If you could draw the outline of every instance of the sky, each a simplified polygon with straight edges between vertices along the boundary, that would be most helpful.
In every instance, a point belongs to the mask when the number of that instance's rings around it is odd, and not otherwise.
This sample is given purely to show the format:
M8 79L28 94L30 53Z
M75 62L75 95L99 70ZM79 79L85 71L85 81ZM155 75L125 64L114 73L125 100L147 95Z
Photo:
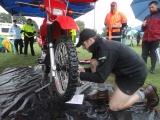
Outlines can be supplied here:
M132 1L133 0L100 0L96 3L95 12L94 10L88 13L83 16L82 16L77 19L85 22L85 26L88 28L94 28L94 12L95 14L95 29L96 29L100 32L102 32L102 30L104 26L104 22L106 15L110 10L110 3L114 1L117 2L118 8L118 10L125 14L128 20L128 25L132 27L136 27L140 25L141 25L141 21L137 20L134 15L130 6L130 5Z
M82 16L75 20L80 20L84 22L85 23L85 27L88 28L94 28L100 33L101 33L104 26L104 20L106 15L110 10L110 3L113 1L117 2L118 6L118 10L125 14L128 20L128 25L132 27L135 27L141 25L141 21L140 21L135 18L131 8L130 5L132 1L133 0L98 0L98 1L95 6L95 10L93 10L90 12ZM31 18L36 21L39 26L41 25L42 21L42 19L40 18ZM4 12L3 8L0 7L0 12ZM94 22L94 18L95 16L95 20Z

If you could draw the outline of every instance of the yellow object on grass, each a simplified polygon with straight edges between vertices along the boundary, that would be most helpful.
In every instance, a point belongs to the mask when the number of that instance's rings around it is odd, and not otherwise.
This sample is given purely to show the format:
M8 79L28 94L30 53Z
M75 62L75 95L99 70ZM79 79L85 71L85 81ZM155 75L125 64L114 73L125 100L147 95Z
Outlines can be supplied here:
M11 40L9 40L6 38L4 38L4 40L2 42L3 47L6 49L7 49L8 52L14 52L13 46L14 47L10 41Z

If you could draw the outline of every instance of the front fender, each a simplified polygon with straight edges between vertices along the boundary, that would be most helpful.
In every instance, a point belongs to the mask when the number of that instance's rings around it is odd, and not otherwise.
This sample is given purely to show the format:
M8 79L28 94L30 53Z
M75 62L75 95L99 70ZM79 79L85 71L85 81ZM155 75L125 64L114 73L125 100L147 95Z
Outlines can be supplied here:
M58 16L55 20L55 22L58 22L61 28L65 30L74 29L79 30L79 28L75 21L74 20L74 19L68 16Z

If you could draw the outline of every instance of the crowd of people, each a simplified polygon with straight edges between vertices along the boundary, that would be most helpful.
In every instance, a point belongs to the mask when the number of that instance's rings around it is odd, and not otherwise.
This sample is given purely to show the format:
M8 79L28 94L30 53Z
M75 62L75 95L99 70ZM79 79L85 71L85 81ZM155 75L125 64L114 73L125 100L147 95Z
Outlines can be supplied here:
M10 34L13 38L15 48L16 54L22 54L27 55L28 53L28 44L30 44L30 48L32 56L36 56L35 55L33 44L35 40L34 39L34 38L36 34L36 30L34 24L33 26L33 21L31 19L27 19L26 24L23 25L21 29L20 26L17 25L17 20L13 20L13 24L9 31ZM24 37L23 41L22 39L22 34Z

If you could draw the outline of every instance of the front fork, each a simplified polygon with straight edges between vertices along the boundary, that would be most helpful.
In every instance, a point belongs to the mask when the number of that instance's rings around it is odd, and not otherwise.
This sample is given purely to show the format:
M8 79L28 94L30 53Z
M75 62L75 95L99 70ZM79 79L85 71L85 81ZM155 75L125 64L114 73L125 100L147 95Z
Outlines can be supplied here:
M49 43L49 51L50 57L51 71L51 77L55 77L56 69L55 58L54 47L53 43Z
M54 46L52 38L53 40L52 36L53 32L53 25L52 24L48 24L47 27L47 40L49 44L49 46L47 47L49 47L50 61L50 73L51 73L50 77L55 77L56 73L56 68L55 59Z

